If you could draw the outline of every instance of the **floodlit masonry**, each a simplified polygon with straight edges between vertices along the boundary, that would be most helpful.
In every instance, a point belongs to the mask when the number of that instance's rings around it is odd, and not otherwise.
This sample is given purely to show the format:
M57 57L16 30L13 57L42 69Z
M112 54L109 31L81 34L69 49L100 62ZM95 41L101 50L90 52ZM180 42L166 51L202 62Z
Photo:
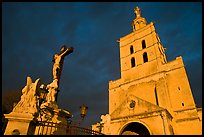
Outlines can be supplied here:
M148 25L146 19L142 17L140 9L136 6L135 10L136 18L133 20L132 25L133 32L119 39L120 49L121 78L113 81L109 81L109 113L101 116L102 121L91 126L94 131L100 131L104 134L111 135L166 135L179 135L183 134L188 135L202 134L202 108L197 108L193 97L184 64L181 55L171 62L167 62L164 48L155 29L154 25L151 21Z

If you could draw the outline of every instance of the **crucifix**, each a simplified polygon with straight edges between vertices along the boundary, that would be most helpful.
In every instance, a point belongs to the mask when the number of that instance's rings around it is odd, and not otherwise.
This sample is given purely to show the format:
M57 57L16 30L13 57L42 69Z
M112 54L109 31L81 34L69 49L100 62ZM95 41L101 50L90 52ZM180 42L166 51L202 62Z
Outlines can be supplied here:
M52 61L54 62L53 69L53 82L47 86L49 92L47 98L48 102L50 101L55 102L53 101L57 101L57 98L59 90L58 87L59 89L59 83L61 75L63 64L65 56L66 56L72 53L74 49L75 48L71 47L68 48L64 45L63 45L60 50L59 54L54 54Z
M53 80L57 80L58 82L58 86L59 84L59 83L61 75L63 65L64 59L64 57L68 55L73 52L73 47L69 47L68 49L65 45L63 46L62 47L59 54L54 54L52 61L54 62L53 69Z

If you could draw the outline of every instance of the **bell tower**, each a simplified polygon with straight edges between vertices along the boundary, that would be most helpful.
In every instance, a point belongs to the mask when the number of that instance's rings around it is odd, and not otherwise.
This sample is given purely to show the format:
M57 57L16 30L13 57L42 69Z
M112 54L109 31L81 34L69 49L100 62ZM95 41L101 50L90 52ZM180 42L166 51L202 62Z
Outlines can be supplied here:
M165 53L165 49L162 44L152 22L148 24L145 18L142 17L140 7L136 7L134 10L136 17L132 23L132 32L129 34L119 39L120 58L121 78L113 81L109 81L109 114L101 117L103 121L99 124L104 124L103 133L108 134L124 134L155 135L190 134L202 134L202 119L199 114L202 114L202 109L197 109L193 97L188 79L183 61L181 56L177 57L174 61L167 62Z
M118 95L123 94L127 95L131 94L135 95L140 98L157 105L161 107L168 108L171 113L174 110L180 109L184 107L195 107L195 103L192 95L186 72L184 66L183 62L182 57L177 57L175 61L167 62L165 53L165 49L162 44L154 26L154 22L147 24L146 19L142 17L140 8L136 7L134 10L136 17L132 23L133 32L119 39L120 53L121 79L114 81L109 81L109 100L110 104L109 107L109 111L112 112L116 107L119 102L115 102L115 98L118 98ZM122 91L118 91L118 94L112 91L118 89L117 87L124 90L124 93L119 93ZM182 96L175 102L174 96L175 96ZM183 92L176 92L182 88L183 88ZM114 105L110 105L113 103ZM185 99L190 98L187 100Z
M127 80L144 77L142 76L146 75L150 75L159 71L159 67L163 64L167 63L167 62L165 54L165 50L162 45L158 35L155 30L154 24L153 23L147 24L146 19L142 17L141 16L141 12L139 8L140 7L136 7L134 11L137 17L133 20L132 24L133 32L119 39L120 45L120 53L121 73L121 77L126 79Z

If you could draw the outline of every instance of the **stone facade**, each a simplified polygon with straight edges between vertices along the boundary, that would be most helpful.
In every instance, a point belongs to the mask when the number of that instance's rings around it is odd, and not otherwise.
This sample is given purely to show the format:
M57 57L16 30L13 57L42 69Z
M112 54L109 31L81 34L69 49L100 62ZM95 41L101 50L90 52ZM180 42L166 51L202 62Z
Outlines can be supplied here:
M141 17L141 11L137 6L135 10L136 16L132 24L133 32L119 39L120 47L121 78L117 80L109 81L109 114L100 116L102 120L100 123L101 126L96 126L100 124L98 123L92 126L92 129L97 131L101 130L102 133L114 135L125 134L157 135L202 134L202 109L196 107L187 76L183 61L181 56L172 61L167 62L165 53L165 49L162 44L152 22L147 25L145 18Z

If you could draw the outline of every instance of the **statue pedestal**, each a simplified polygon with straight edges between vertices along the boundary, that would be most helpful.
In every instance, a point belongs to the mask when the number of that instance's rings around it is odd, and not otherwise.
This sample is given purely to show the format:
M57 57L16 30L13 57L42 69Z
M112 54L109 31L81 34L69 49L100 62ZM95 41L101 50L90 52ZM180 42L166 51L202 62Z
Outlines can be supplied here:
M33 135L35 131L35 125L34 116L31 115L33 114L24 113L20 113L12 112L9 114L4 114L6 119L8 119L7 127L6 127L4 135Z
M37 123L36 129L34 134L37 135L66 135L67 126L67 122L66 119L57 115L54 115L52 119L48 121L42 119L42 121L38 120L38 125Z
M57 127L55 132L53 132L53 135L66 135L67 126L67 122L65 118L58 115L57 116L53 118L53 121L57 123Z
M52 104L51 107L45 106L44 113L45 114L40 117L38 117L38 123L36 127L35 134L36 135L66 135L68 123L67 122L67 118L70 118L71 116L71 114L67 111L60 109L59 109Z

